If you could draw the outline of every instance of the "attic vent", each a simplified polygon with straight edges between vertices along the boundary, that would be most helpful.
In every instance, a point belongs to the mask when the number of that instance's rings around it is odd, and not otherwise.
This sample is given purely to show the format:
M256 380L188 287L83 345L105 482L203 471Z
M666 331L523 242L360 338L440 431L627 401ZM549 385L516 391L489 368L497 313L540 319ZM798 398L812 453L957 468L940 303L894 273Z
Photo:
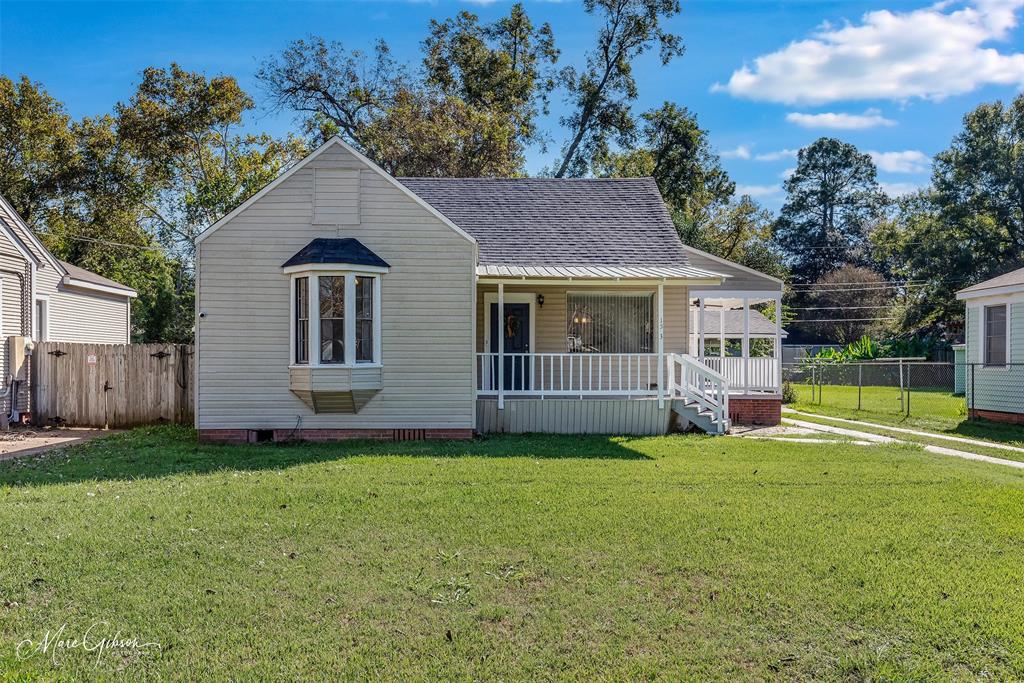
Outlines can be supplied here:
M313 223L320 225L356 225L360 223L359 206L360 182L360 172L356 170L348 170L324 168L314 168L314 200Z

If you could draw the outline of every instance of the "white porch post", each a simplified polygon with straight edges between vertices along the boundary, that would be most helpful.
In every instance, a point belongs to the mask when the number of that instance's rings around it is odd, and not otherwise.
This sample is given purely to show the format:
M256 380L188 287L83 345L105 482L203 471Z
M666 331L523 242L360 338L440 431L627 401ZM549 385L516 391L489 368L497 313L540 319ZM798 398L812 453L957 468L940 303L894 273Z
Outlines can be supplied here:
M719 354L720 358L724 358L725 354L725 336L724 315L725 309L724 304L720 309L719 343ZM724 370L724 363L722 367Z
M775 346L775 386L777 390L781 391L782 377L782 358L781 335L781 294L775 298L775 319L776 323Z
M659 410L664 408L665 396L665 372L664 349L664 285L659 283L657 291L657 300L656 304L657 308L657 352L658 356L657 363L658 371L657 378L658 390Z
M705 300L702 296L698 301L699 302L698 323L699 336L698 343L698 358L703 358L705 354L705 331L704 326L705 304Z
M498 341L498 410L504 409L504 304L504 284L499 282L498 287L497 316L496 325Z
M750 355L749 332L749 298L743 297L743 333L742 350L741 354L743 358L743 385L745 391L749 386L749 373Z

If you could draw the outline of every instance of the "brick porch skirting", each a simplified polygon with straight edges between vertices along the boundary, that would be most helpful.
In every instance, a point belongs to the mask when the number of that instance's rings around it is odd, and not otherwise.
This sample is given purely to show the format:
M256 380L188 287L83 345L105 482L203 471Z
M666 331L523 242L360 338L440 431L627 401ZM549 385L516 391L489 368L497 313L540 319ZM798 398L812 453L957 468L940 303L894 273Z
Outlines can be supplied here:
M972 419L984 419L992 421L1016 424L1024 424L1024 413L1016 413L999 411L995 411L979 409L971 409L968 416Z
M456 428L420 429L411 428L407 429L273 429L266 430L246 429L199 429L199 441L203 443L239 444L267 442L283 442L291 440L313 442L332 442L359 439L390 441L421 440L465 440L473 438L473 430Z
M771 426L780 424L781 416L782 400L781 396L729 396L729 416L732 423L739 425L760 425Z

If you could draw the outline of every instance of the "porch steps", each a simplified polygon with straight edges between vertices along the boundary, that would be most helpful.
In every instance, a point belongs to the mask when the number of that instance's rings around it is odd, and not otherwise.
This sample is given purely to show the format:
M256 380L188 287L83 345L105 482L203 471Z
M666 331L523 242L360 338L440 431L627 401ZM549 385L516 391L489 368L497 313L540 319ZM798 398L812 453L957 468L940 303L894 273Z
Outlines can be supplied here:
M677 398L671 401L671 409L678 415L681 422L679 426L683 429L693 426L706 433L718 435L729 430L728 420L724 430L718 425L714 415L710 410L704 409L693 399Z

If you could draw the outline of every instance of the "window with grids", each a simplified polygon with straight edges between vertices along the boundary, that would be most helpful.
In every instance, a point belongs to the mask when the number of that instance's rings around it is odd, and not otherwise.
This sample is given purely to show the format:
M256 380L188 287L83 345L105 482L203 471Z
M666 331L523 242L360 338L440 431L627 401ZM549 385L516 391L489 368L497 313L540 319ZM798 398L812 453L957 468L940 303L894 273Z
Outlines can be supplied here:
M568 293L567 298L566 345L568 351L586 353L649 353L653 351L654 328L654 293Z
M356 276L355 281L355 315L356 333L355 342L357 363L373 362L374 358L374 341L373 337L374 325L374 282L375 278L367 276Z
M326 364L339 364L345 362L345 276L329 276L321 275L319 279L320 350L320 362Z
M1007 362L1007 305L1002 305L984 307L984 359L985 365L994 366L1005 366Z
M299 364L308 364L309 358L308 354L309 340L309 278L305 277L295 278L295 321L294 332L295 354L294 363Z

